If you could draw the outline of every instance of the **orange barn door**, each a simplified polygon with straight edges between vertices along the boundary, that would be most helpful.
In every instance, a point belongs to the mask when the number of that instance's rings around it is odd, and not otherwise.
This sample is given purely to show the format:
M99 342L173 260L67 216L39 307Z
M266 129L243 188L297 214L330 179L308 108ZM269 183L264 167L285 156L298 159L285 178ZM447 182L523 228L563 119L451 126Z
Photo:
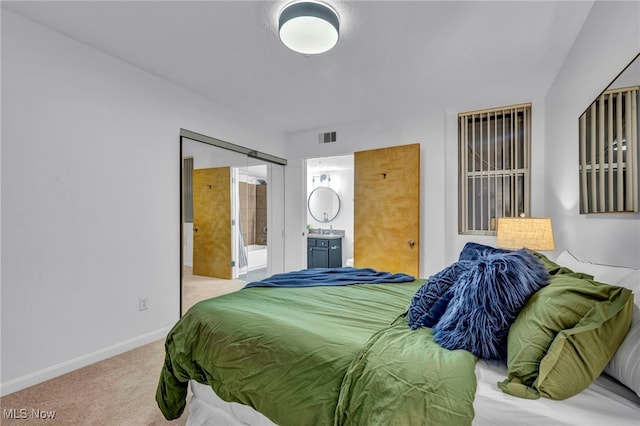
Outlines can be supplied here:
M354 158L354 267L369 267L380 271L403 272L419 278L420 249L420 144L407 145L356 152Z
M231 167L221 167L219 168L199 169L193 170L193 225L194 229L193 248L193 274L203 276L227 279L232 279L231 206Z

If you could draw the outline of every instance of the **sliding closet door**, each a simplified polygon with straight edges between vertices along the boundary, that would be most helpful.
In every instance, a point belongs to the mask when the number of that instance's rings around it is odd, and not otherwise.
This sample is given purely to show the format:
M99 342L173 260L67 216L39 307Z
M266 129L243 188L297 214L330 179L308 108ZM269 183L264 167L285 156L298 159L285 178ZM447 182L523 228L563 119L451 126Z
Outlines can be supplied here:
M380 271L402 272L419 277L420 247L419 239L420 233L420 144L406 145L358 152L354 153L354 267L370 267Z
M198 275L226 279L232 279L231 204L231 179L230 166L193 170L193 274Z

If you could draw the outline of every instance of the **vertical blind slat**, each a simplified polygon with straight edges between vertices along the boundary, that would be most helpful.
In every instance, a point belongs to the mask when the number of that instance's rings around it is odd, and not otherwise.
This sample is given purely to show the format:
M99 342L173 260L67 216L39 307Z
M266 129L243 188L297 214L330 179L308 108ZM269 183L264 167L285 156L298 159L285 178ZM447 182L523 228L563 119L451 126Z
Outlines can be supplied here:
M480 163L479 167L480 175L479 173L480 185L480 197L479 220L479 229L483 229L484 219L484 181L484 177L483 173L484 169L483 165L484 161L484 145L483 133L484 127L482 124L483 114L480 114L479 139L480 144L479 148L480 150L479 157Z
M464 159L467 155L458 155L458 181L459 185L458 198L458 203L461 209L464 209L464 205L463 198L462 194L466 193L466 187L465 182L466 170L464 167ZM463 117L459 117L457 125L458 125L459 142L458 143L458 152L465 152L462 143L465 139L464 136L464 127L463 125L464 121ZM463 216L459 214L458 219L458 224L459 230L465 229L465 225Z
M471 201L472 205L471 208L472 214L471 221L472 223L470 228L474 230L476 229L475 225L476 221L476 205L475 201L476 187L476 175L475 172L472 176L472 194L474 194ZM476 133L475 116L472 116L472 128L471 130L472 134L471 139L472 153L471 157L473 161L472 170L474 173L476 169L476 158L475 145L476 141L475 139Z
M517 115L517 110L513 109L510 111L512 116L511 125L511 131L514 136L512 139L512 182L512 188L515 188L512 192L512 211L515 216L519 216L518 205L518 186L517 182L519 161L517 156L518 152L518 141L517 124L518 120Z
M605 96L600 96L598 103L598 139L596 143L598 147L598 155L599 163L603 165L604 159L605 135L604 117L605 119ZM603 167L599 165L597 169L598 193L599 211L603 212L606 211L605 202L606 201L605 194L605 183L604 176L605 172ZM593 172L593 165L592 167L592 174Z
M465 129L466 121L464 117L458 117L458 134L460 135L460 139L458 142L458 184L459 188L458 193L458 203L463 212L466 205L463 194L467 194L466 185L466 180L467 172L463 167L464 163L464 159L467 155L467 151L463 145L463 141L466 141L465 134L466 134ZM461 231L466 228L466 222L463 215L458 215L458 230Z
M469 121L467 116L465 122L464 139L462 142L462 150L467 153L464 159L464 174L463 179L465 187L466 193L467 195L470 190L469 181L469 163L470 159L469 132ZM465 227L464 229L469 229L469 217L468 213L469 209L469 201L467 196L464 196L464 202L465 212L466 212L463 216Z
M627 123L624 130L627 133L618 139L623 142L626 139L627 150L626 155L626 162L630 164L632 157L632 150L630 142L631 137L630 132L630 127L632 122L631 115L632 111L631 102L631 92L624 92L625 112L625 123ZM630 210L630 205L633 195L633 180L635 177L633 174L633 168L627 163L626 172L625 187L626 191L625 195L626 205L626 209ZM620 142L621 148L622 148L622 142Z
M491 134L489 124L490 122L489 117L489 113L485 113L486 119L485 132L485 137L483 140L484 145L483 147L486 152L484 161L485 177L483 180L483 188L482 193L484 194L483 207L483 214L482 229L489 229L490 225L490 214L491 210L490 199L490 186L491 166L490 168L491 160Z
M638 169L638 113L639 115L638 106L638 89L636 89L631 91L630 95L631 97L631 114L630 135L628 143L630 151L627 154L631 165L630 167L633 172L632 185L633 183L633 194L638 194L639 176L640 171ZM633 202L631 207L634 212L638 212L638 195L633 198Z
M587 174L586 151L586 124L587 118L585 113L579 119L580 130L579 147L580 165L579 169L580 169L581 192L582 210L584 213L589 211L587 187Z
M591 108L591 127L590 150L590 167L591 165L590 174L591 196L591 201L590 206L595 210L597 210L597 201L596 178L596 111L596 104L594 103Z
M484 229L490 229L491 205L491 195L490 197L491 189L491 140L490 115L487 111L486 116L486 137L485 142L486 152L485 161L486 177L484 180L484 184L487 190L482 192L486 193L485 199L484 216L484 223L482 227Z
M468 160L469 156L465 154L463 161L463 169L464 173L462 177L463 182L465 190L464 194L468 194L469 189L468 180ZM469 121L468 117L465 117L464 124L464 137L461 148L462 152L468 152L468 129ZM464 225L464 229L469 229L468 216L468 198L467 196L463 196L463 202L464 210L462 210L466 213L462 215Z
M525 145L524 149L525 161L524 167L525 173L525 179L524 186L525 190L524 203L524 207L525 211L530 211L530 168L531 164L530 149L531 140L530 139L530 135L528 132L524 132L525 140ZM531 124L530 122L531 118L530 111L524 110L525 116L524 129L530 128Z
M517 200L517 193L518 189L517 180L517 169L518 165L517 150L517 117L516 112L513 108L510 111L512 119L510 123L511 127L510 131L513 136L511 140L511 162L512 166L511 171L511 184L513 189L511 193L512 195L512 214L516 216L518 215Z
M617 211L624 211L624 193L623 168L622 129L622 97L618 93L615 97L616 101L616 109L615 113L616 119L616 125L617 153L616 159L617 165L616 169L617 187Z
M497 132L498 132L496 111L493 112L494 135L494 139L493 143L494 149L494 157L493 168L494 172L497 172L498 168L498 150L497 139L498 141ZM494 187L494 211L493 209L494 227L490 230L495 231L497 228L498 206L498 178L496 173L494 173L494 177L493 181Z
M505 140L506 128L506 121L503 112L502 117L502 166L503 170L506 169L506 144ZM502 209L502 216L505 217L506 215L506 208L507 204L506 199L506 193L507 195L506 186L507 177L503 172L502 185L502 197L503 202Z
M614 201L614 161L613 156L614 152L613 137L613 123L614 125L613 115L612 96L607 94L607 122L608 158L608 170L607 177L608 199L607 210L612 210L615 208Z

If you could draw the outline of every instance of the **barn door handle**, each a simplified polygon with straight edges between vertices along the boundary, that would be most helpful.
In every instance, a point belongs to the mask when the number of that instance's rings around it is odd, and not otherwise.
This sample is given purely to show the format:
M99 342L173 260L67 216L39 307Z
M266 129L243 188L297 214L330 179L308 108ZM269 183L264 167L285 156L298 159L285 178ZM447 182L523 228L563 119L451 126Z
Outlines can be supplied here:
M412 247L415 245L415 241L411 239L411 240L408 241L409 246Z

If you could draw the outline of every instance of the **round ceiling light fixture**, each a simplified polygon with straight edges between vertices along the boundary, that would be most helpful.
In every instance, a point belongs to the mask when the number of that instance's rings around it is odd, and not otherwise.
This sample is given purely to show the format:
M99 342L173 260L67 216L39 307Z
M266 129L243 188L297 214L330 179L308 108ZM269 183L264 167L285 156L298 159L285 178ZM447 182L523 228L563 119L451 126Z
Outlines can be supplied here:
M328 51L336 45L339 37L339 19L337 13L329 6L320 2L302 1L289 4L281 11L279 19L279 36L284 45L297 52L307 55L319 54Z

